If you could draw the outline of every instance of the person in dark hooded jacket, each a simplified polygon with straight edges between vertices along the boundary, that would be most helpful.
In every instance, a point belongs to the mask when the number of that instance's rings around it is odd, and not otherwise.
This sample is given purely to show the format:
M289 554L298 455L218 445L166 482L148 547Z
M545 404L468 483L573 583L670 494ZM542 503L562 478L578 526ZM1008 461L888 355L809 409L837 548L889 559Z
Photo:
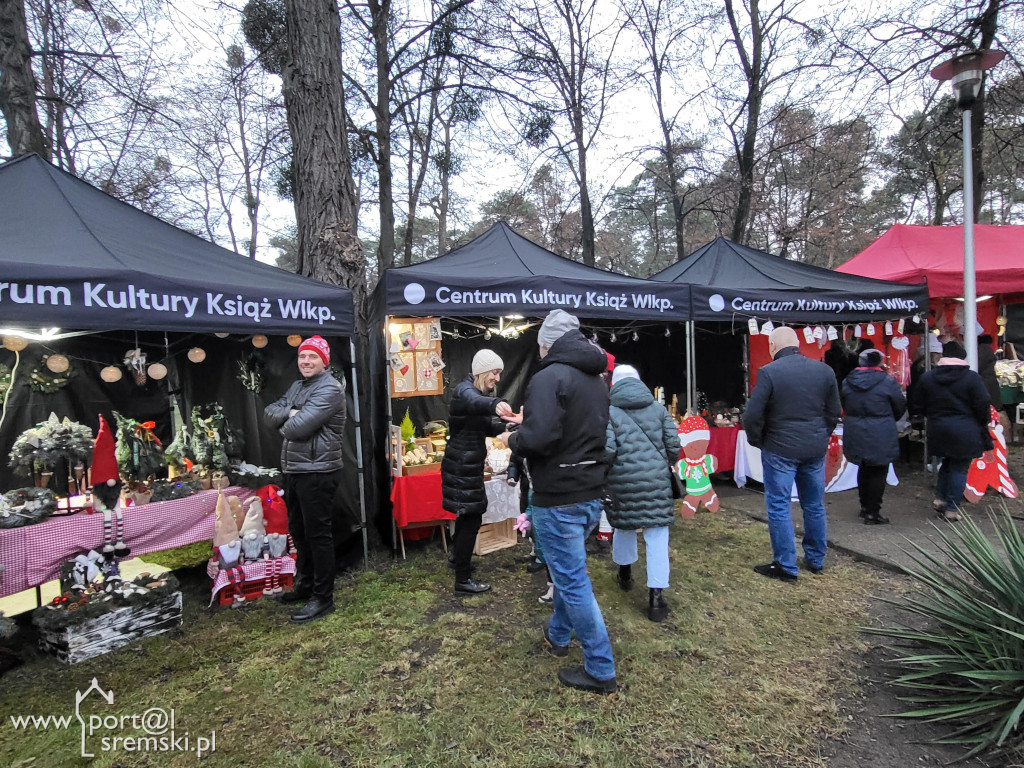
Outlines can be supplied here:
M950 341L943 345L943 356L936 367L923 375L915 394L915 409L923 412L927 419L927 446L929 454L943 458L937 480L937 498L932 504L941 518L948 520L958 520L969 468L973 459L992 449L993 445L988 428L991 410L990 396L980 375L968 367L964 347L955 341Z
M844 379L841 391L844 414L843 450L847 459L858 466L858 489L861 508L860 515L868 526L890 522L880 512L889 465L899 457L898 431L895 423L906 410L906 402L898 384L883 368L883 353L876 349L867 349L859 355L859 366Z
M662 593L669 585L669 527L675 520L675 504L671 494L668 463L675 463L679 453L677 426L665 407L658 403L633 366L620 364L614 368L610 393L611 402L605 454L609 465L608 488L614 502L607 511L608 520L614 530L612 549L613 561L619 566L617 583L624 591L632 588L632 564L638 560L637 529L643 529L646 548L647 582L649 590L648 619L661 622L670 611Z
M502 434L502 440L528 461L533 485L533 523L555 586L552 617L542 631L550 653L565 657L574 631L583 649L583 667L564 667L558 671L559 681L566 686L607 695L618 690L609 636L587 572L585 539L599 523L607 471L605 448L609 406L608 387L599 375L607 368L607 354L580 333L578 319L562 310L552 310L537 333L542 365L528 385L518 431Z

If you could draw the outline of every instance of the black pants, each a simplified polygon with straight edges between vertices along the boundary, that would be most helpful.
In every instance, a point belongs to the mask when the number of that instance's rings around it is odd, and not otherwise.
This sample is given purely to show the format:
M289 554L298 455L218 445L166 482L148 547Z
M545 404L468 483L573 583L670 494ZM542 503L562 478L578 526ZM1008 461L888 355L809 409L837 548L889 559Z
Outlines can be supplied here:
M455 531L453 537L453 561L455 568L456 582L463 582L471 579L471 560L477 536L482 523L482 513L476 514L463 513L458 516L455 525Z
M860 464L858 474L858 489L862 515L871 516L879 514L885 489L888 465L883 466Z
M295 590L300 591L310 590L313 596L326 601L333 601L336 566L333 536L333 499L340 483L340 472L324 473L289 473L285 475L285 502L287 507L289 528L297 553Z

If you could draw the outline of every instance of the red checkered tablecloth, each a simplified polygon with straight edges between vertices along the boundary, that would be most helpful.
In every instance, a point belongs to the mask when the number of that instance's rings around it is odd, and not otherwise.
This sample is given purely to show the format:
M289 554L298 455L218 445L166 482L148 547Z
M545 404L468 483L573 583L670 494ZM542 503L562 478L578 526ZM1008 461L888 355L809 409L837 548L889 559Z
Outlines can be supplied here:
M13 594L57 578L63 563L90 549L101 549L104 544L103 515L80 512L69 516L52 517L42 523L14 529L0 529L0 561L5 569L0 583L0 596ZM217 491L203 491L186 498L129 507L123 509L125 542L130 548L132 557L213 539ZM231 487L224 490L225 495L235 495L244 501L255 492L247 488Z

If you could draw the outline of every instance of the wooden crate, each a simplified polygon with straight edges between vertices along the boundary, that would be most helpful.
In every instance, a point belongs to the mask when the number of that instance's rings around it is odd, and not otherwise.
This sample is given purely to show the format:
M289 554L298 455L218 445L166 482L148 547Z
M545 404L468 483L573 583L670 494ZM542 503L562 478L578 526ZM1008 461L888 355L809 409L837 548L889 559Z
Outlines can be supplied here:
M474 554L479 556L513 546L517 543L517 533L514 527L516 518L509 518L501 522L482 524L474 548Z
M158 602L144 606L127 606L78 624L57 630L39 629L39 645L42 650L55 656L61 661L71 664L77 663L109 652L139 639L163 633L182 624L182 595L180 591L168 595Z
M401 469L403 476L407 476L431 473L440 473L441 469L441 465L439 461L433 463L414 465L404 465Z

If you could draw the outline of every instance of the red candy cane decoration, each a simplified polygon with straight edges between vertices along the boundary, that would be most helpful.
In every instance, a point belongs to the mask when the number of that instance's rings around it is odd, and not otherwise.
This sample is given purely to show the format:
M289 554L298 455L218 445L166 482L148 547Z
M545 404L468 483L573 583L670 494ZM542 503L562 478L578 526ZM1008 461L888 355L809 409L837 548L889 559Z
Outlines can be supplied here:
M990 406L989 432L993 440L994 448L992 452L974 460L969 469L964 495L969 502L976 503L982 498L989 487L1009 498L1018 498L1018 489L1008 472L1006 441L997 411ZM988 461L985 457L994 455L994 461Z

